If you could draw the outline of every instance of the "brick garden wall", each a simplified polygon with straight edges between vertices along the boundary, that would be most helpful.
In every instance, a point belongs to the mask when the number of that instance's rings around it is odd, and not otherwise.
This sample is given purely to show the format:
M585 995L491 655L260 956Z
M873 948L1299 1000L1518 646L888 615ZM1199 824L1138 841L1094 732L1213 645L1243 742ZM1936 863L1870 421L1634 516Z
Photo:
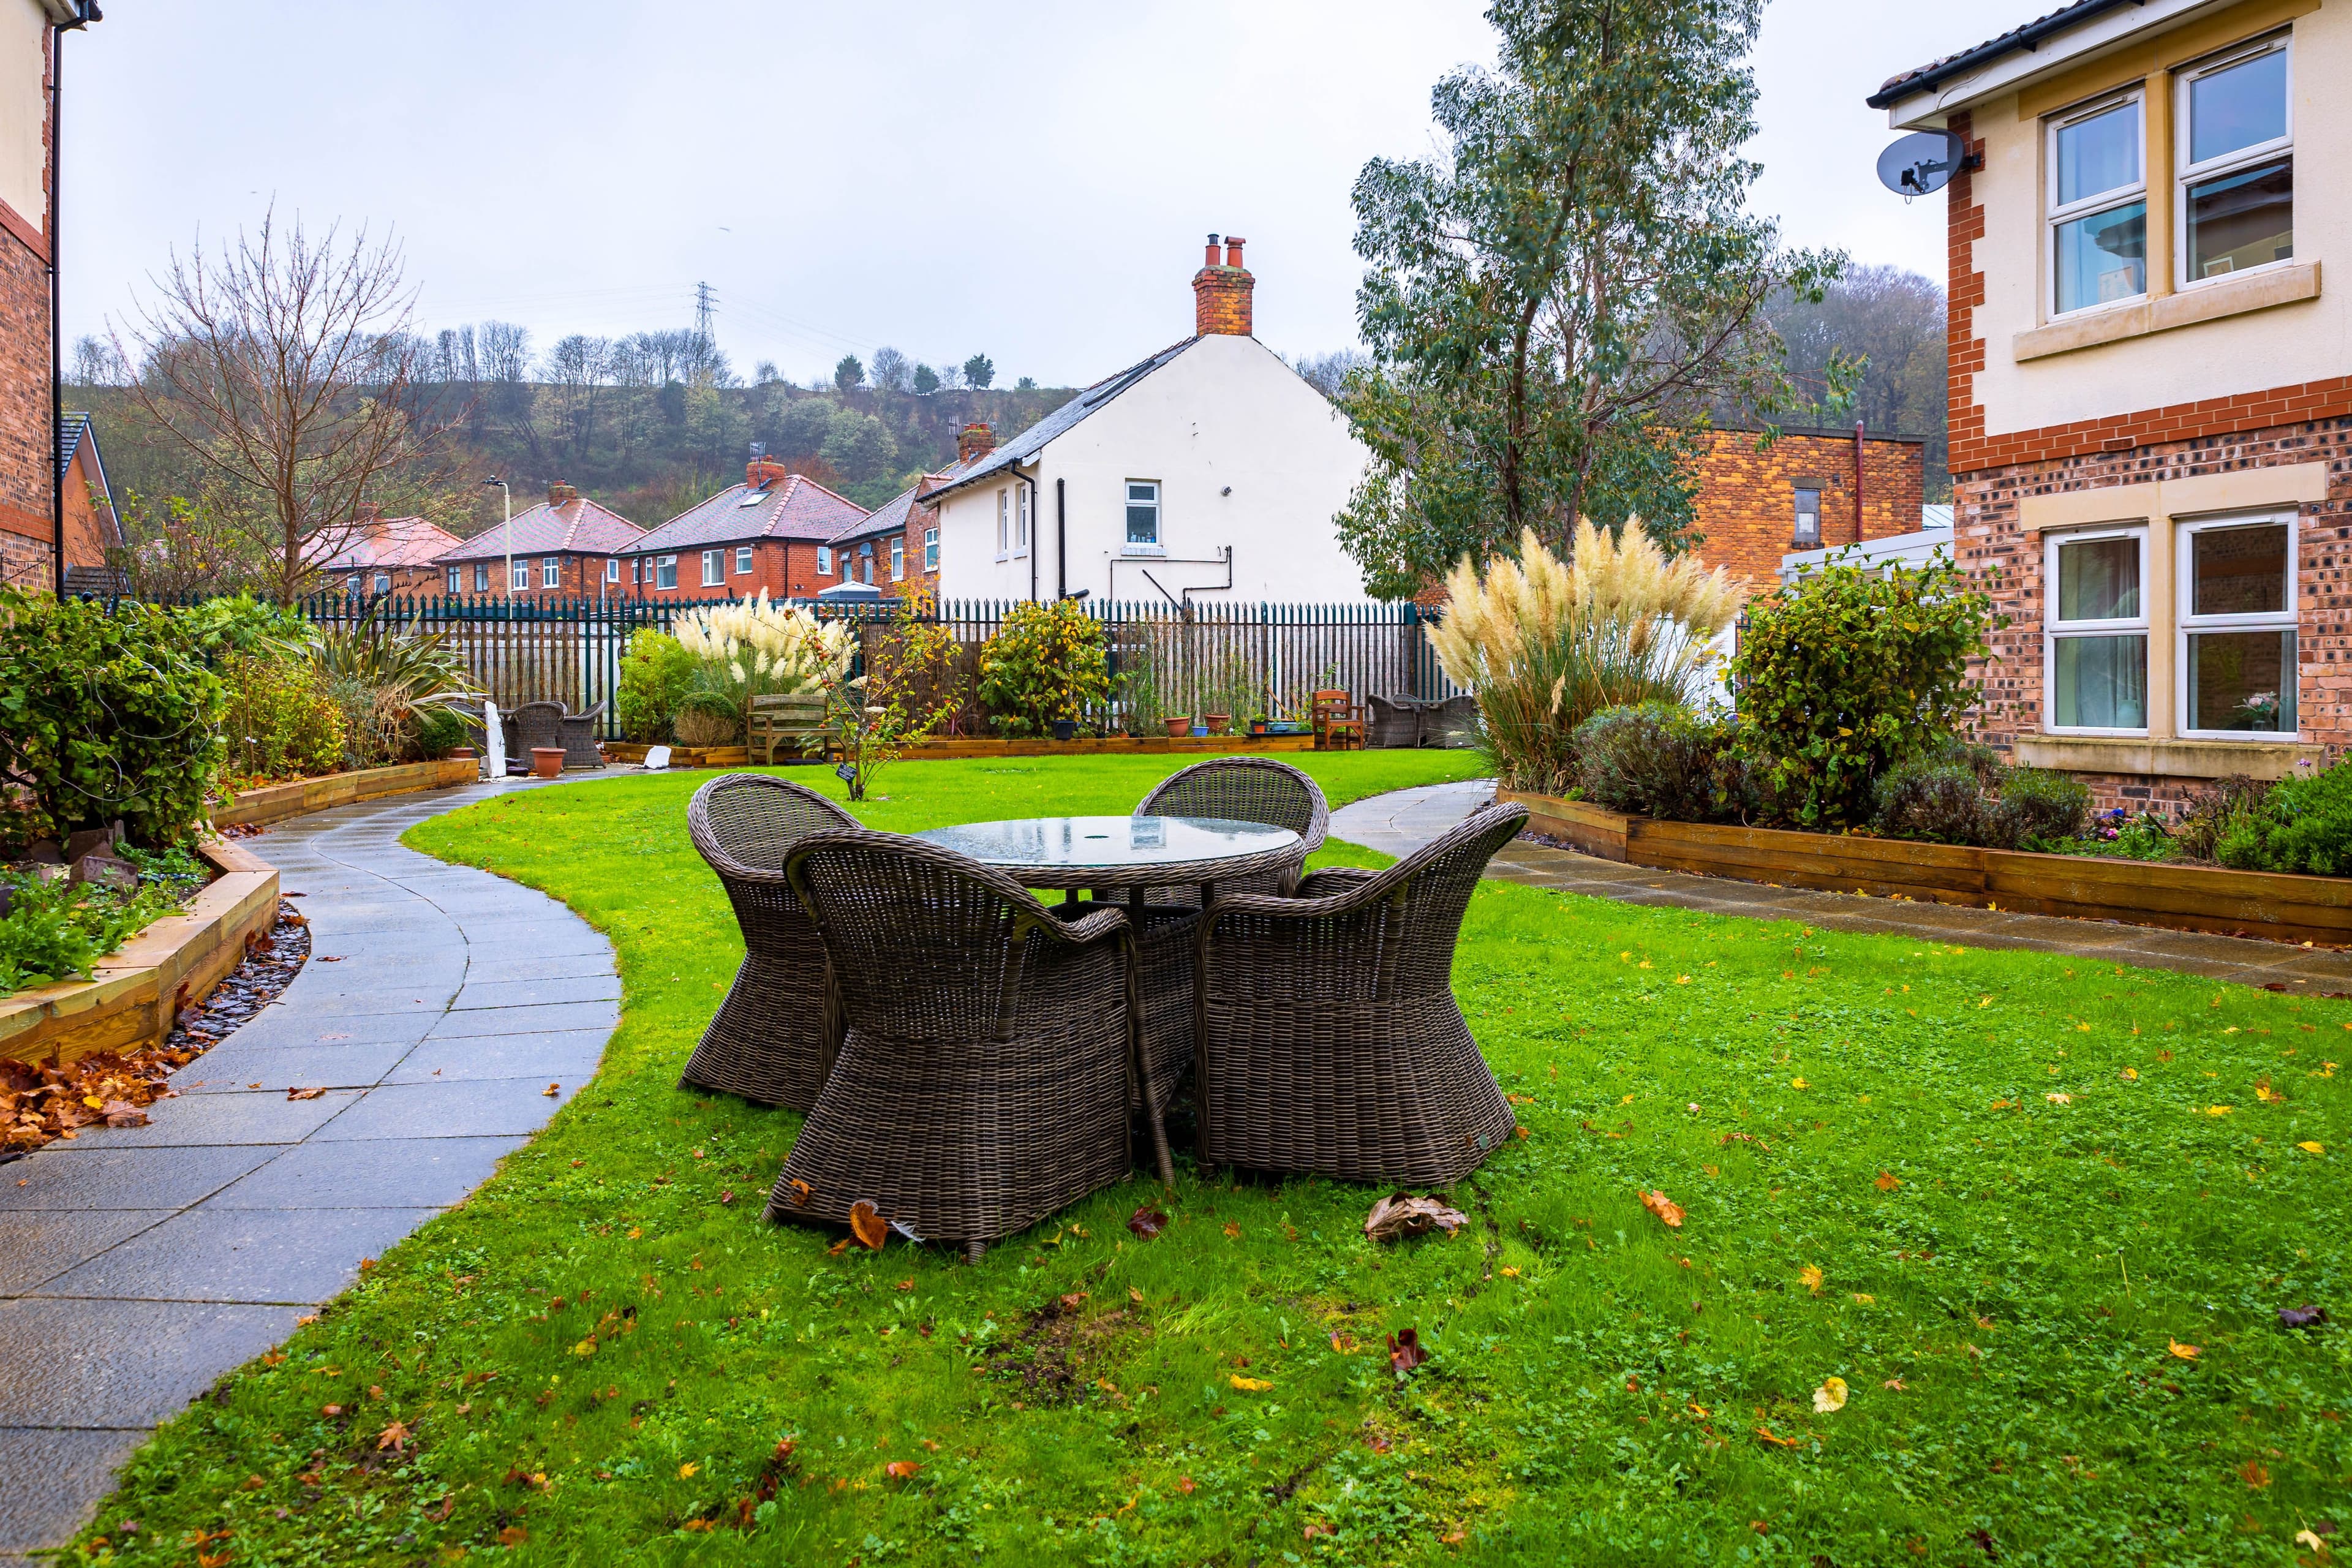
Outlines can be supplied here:
M1756 433L1721 429L1712 434L1696 499L1696 527L1703 539L1696 552L1702 562L1765 585L1776 582L1782 555L1799 547L1794 542L1794 491L1801 484L1822 489L1821 542L1831 547L1919 531L1924 482L1923 443L1873 437L1864 441L1864 498L1859 533L1853 495L1853 441L1852 436L1783 432L1768 448L1759 451Z

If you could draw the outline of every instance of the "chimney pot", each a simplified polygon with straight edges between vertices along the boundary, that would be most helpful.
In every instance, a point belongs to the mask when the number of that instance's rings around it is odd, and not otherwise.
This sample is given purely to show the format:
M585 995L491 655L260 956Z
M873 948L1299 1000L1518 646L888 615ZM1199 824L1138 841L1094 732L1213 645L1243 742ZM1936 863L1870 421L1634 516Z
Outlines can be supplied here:
M974 421L964 426L958 435L957 450L959 463L968 463L986 455L993 450L996 441L992 427L987 423Z
M1243 248L1246 241L1240 237L1228 236L1225 239L1226 254L1225 262L1227 266L1237 269L1244 268Z
M1254 335L1254 279L1242 266L1244 239L1236 236L1226 242L1227 248L1221 257L1218 236L1211 234L1203 266L1192 281L1196 299L1196 335Z
M547 502L551 507L561 507L577 500L580 496L577 488L567 481L558 480L548 485Z
M1220 236L1214 232L1208 234L1203 266L1207 268L1214 268L1220 264Z
M765 488L780 482L788 476L788 471L780 460L762 457L747 462L745 484L754 489Z

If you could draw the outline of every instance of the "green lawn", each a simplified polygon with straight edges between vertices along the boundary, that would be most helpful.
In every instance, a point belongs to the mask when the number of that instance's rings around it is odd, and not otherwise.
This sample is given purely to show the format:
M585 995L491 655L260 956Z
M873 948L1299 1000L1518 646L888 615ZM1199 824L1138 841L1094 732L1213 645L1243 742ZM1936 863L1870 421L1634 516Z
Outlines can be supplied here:
M625 1011L599 1079L475 1197L394 1251L269 1363L244 1368L148 1445L92 1529L125 1562L194 1563L195 1531L230 1564L445 1561L500 1552L532 1563L2268 1563L2321 1560L2292 1538L2352 1517L2352 1358L2343 1325L2286 1330L2277 1308L2347 1305L2349 1006L2090 963L1826 933L1490 885L1473 901L1456 974L1466 1013L1528 1130L1454 1194L1475 1223L1465 1235L1375 1249L1358 1228L1376 1191L1318 1181L1237 1184L1183 1167L1172 1197L1139 1176L970 1266L933 1252L829 1255L824 1233L762 1225L761 1204L798 1120L672 1087L738 959L731 918L682 828L691 776L588 784L478 805L414 830L418 847L547 889L614 936ZM905 764L866 815L890 828L1055 809L1126 810L1164 764L1094 760ZM1466 758L1381 754L1310 759L1335 800L1465 769ZM1391 1373L1382 1337L1410 1326L1433 1353L1409 1378ZM1657 1189L1688 1211L1677 1230L1643 1210L1636 1190ZM1174 1215L1150 1241L1124 1224L1146 1202ZM1830 1377L1851 1390L1843 1410L1814 1408Z

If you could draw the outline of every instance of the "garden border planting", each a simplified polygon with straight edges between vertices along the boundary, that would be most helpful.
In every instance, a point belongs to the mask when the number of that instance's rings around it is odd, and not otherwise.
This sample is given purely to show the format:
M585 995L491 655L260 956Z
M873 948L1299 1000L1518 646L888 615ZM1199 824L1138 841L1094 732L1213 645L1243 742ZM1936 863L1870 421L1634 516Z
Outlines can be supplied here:
M96 1050L160 1044L170 1032L180 1007L205 996L242 957L248 938L268 930L276 920L281 883L277 869L226 839L206 838L195 849L220 874L190 901L184 913L159 920L94 967L92 980L31 988L0 1000L0 1056L24 1060L74 1059Z
M1779 885L2271 939L2339 946L2352 944L2352 879L2242 870L1652 819L1555 796L1502 789L1496 798L1526 805L1532 831L1563 840L1586 853L1627 864Z
M1261 737L1093 738L1059 742L1047 739L935 738L908 742L900 761L1093 754L1121 755L1182 753L1202 755L1313 751L1313 735ZM740 767L750 765L748 750L743 746L699 748L671 746L672 768ZM650 746L643 743L605 742L602 744L608 761L641 764Z
M238 792L232 800L216 803L209 813L215 826L260 826L314 811L393 795L477 783L481 769L478 759L452 758L361 770L262 786Z

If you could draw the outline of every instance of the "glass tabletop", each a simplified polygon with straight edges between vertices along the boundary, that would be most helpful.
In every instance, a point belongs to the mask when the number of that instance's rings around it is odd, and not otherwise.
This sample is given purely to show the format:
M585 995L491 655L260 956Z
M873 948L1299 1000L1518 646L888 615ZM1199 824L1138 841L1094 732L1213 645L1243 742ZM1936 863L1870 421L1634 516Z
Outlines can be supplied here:
M1299 843L1299 836L1290 829L1256 823L1199 817L1126 816L1078 816L1023 819L959 825L923 831L914 836L990 865L1014 871L1050 868L1117 869L1238 859L1280 850Z

